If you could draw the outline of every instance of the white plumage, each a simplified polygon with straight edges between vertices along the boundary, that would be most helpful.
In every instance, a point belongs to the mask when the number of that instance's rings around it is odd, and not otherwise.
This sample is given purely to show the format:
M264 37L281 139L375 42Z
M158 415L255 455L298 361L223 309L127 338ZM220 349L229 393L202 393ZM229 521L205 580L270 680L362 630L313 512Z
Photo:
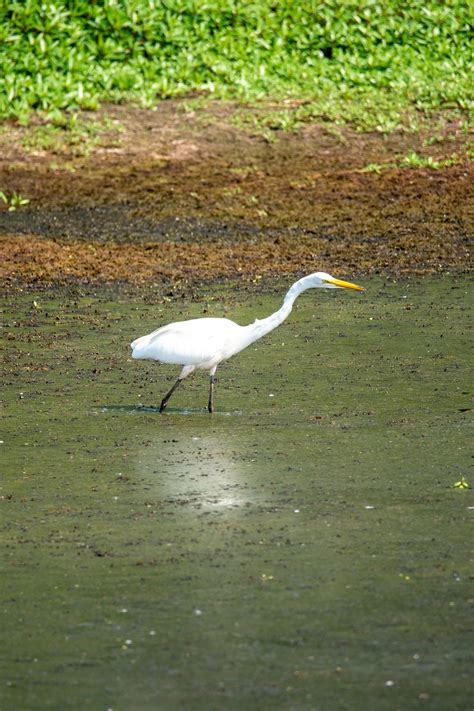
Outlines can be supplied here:
M322 272L317 272L295 282L286 295L282 306L277 312L262 320L256 320L253 324L241 326L226 318L201 318L169 324L133 341L131 345L133 359L149 359L183 366L179 378L161 402L160 411L165 409L169 399L182 380L197 369L209 370L210 376L210 385L208 405L209 412L213 412L213 398L214 376L218 365L239 352L275 328L286 319L292 309L295 299L304 291L311 288L347 288L363 291L363 288L354 284L336 279L330 275Z
M228 319L220 318L200 318L191 320L169 324L160 328L148 335L137 339L131 344L134 358L147 358L170 364L192 365L204 368L213 367L207 363L219 362L231 343L237 342L242 327Z

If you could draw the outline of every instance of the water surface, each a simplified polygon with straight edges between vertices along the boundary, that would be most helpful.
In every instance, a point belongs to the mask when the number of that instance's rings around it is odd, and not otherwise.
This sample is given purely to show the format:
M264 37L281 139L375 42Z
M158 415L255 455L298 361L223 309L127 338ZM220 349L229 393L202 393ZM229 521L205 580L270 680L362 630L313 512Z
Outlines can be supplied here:
M5 413L2 435L2 593L1 708L41 709L274 708L303 709L468 709L471 642L468 631L473 600L467 522L474 510L471 490L453 487L463 476L472 483L467 442L472 403L468 374L468 281L448 277L407 283L366 282L368 293L310 292L301 297L287 323L218 369L215 414L207 414L207 376L201 372L183 383L162 415L158 404L179 369L130 359L127 343L164 322L202 315L227 315L244 324L280 306L280 294L252 295L221 290L196 302L157 303L119 291L83 295L49 292L11 297L6 305Z

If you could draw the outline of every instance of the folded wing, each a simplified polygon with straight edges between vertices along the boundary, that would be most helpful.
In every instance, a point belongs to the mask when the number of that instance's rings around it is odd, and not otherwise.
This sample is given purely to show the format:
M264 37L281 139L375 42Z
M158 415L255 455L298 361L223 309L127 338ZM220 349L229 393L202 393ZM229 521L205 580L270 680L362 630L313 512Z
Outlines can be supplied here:
M215 360L219 361L224 357L232 337L240 329L238 325L227 319L204 318L170 324L158 329L150 334L137 339L131 344L134 358L159 360L164 363L187 365L196 365L205 364Z

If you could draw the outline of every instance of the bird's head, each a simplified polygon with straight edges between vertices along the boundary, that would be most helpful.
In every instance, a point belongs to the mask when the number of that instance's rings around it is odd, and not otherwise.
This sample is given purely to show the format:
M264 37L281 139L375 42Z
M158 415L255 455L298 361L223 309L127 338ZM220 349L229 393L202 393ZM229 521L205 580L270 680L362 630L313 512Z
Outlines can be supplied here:
M344 288L353 289L359 291L365 291L364 287L338 279L324 272L317 272L310 275L311 280L315 283L311 284L315 288Z

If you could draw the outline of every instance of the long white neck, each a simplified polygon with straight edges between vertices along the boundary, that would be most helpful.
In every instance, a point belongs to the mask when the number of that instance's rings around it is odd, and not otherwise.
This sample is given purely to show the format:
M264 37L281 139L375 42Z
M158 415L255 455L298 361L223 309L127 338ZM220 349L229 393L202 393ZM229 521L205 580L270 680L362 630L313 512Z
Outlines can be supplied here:
M253 323L242 328L246 333L245 343L242 347L243 349L276 328L288 317L292 310L294 302L299 295L306 290L314 286L314 280L307 276L294 283L287 293L280 309L266 318L261 320L257 320Z

